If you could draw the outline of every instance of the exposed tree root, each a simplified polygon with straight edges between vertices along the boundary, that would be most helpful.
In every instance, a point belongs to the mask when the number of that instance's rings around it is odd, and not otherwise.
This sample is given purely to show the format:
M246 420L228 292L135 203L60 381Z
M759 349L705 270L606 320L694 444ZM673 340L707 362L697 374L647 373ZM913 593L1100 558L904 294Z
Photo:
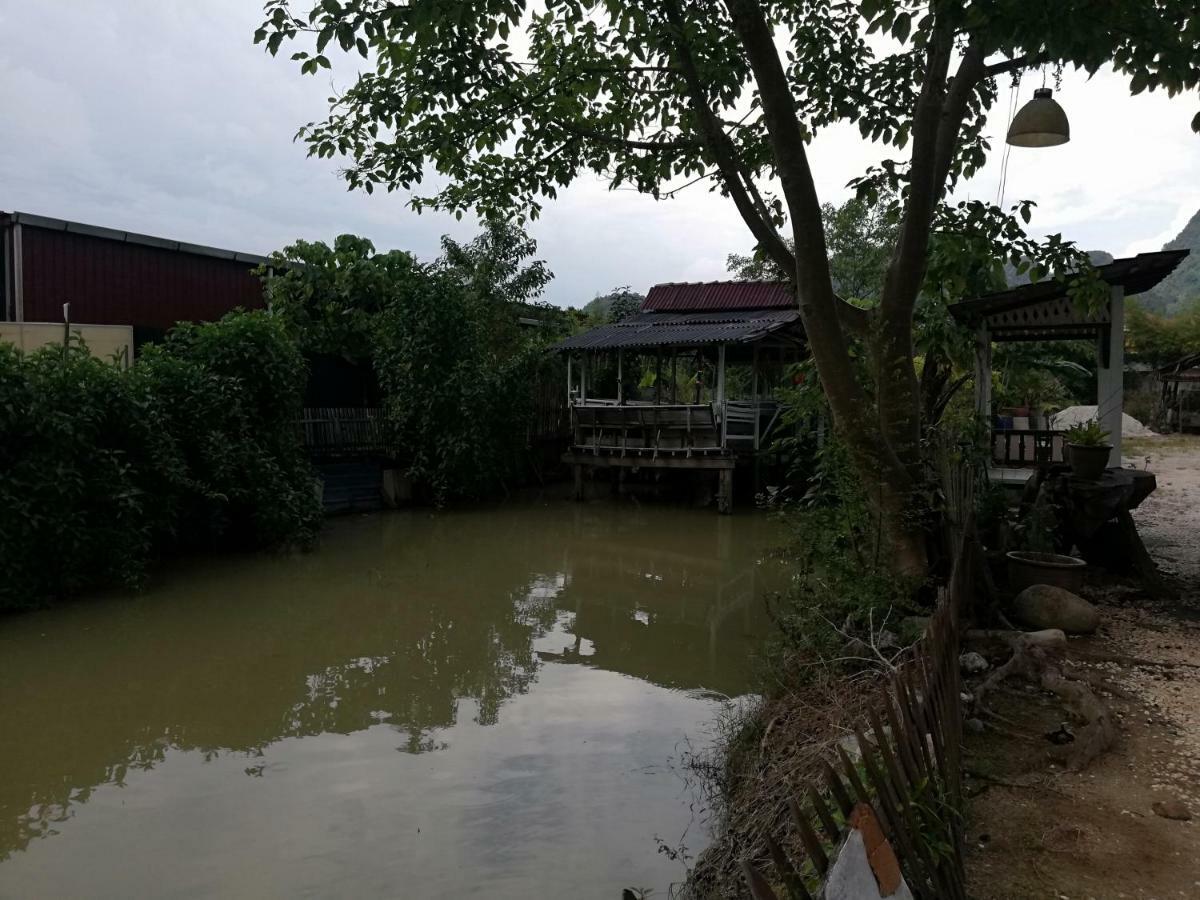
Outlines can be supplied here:
M1132 700L1137 699L1137 695L1114 683L1104 677L1101 673L1087 670L1073 670L1070 677L1085 681L1095 689L1123 699Z
M1073 718L1083 726L1077 730L1074 742L1051 751L1051 756L1073 771L1081 770L1110 747L1116 739L1116 730L1107 707L1094 693L1086 680L1065 674L1059 662L1059 647L1057 643L1019 633L1008 636L991 631L987 636L990 640L1003 637L1013 652L1009 660L993 671L974 691L974 701L978 709L986 709L983 700L1007 678L1023 678L1056 695Z

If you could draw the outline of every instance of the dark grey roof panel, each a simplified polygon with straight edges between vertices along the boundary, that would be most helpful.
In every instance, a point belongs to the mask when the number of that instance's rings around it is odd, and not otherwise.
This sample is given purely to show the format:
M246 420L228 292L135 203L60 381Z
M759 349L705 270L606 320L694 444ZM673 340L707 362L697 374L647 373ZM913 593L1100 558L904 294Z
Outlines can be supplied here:
M602 350L624 348L703 345L707 344L752 342L784 329L799 329L799 312L793 309L731 310L707 313L638 313L618 323L600 326L561 341L554 350Z
M1127 297L1149 290L1169 275L1188 254L1188 249L1143 253L1133 257L1121 258L1097 267L1101 278L1111 285L1121 285ZM1067 296L1067 283L1053 279L1048 279L1035 283L1029 283L950 305L948 310L960 321L968 323L975 322L984 316L1019 309L1025 306Z
M22 212L8 213L9 221L15 224L22 224L53 231L62 231L125 243L135 244L184 253L226 259L254 265L274 265L269 258L261 255L186 243L164 238L53 218Z

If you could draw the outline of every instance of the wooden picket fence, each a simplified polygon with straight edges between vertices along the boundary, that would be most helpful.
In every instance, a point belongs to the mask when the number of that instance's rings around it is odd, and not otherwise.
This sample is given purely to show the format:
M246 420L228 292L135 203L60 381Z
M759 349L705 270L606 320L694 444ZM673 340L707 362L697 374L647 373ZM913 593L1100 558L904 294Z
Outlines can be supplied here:
M298 423L303 446L313 457L356 457L389 455L392 451L385 438L383 412L380 407L305 407Z
M821 776L801 785L802 795L785 799L789 820L805 850L803 860L792 860L772 835L765 837L770 866L744 858L743 872L754 900L812 900L847 834L845 823L856 803L870 804L898 858L908 886L919 900L966 900L963 858L964 843L961 768L962 717L960 704L959 613L974 576L973 544L963 539L949 586L945 589L924 637L891 677L878 700L855 732L862 759L856 760L841 746L836 747L837 762L826 762Z

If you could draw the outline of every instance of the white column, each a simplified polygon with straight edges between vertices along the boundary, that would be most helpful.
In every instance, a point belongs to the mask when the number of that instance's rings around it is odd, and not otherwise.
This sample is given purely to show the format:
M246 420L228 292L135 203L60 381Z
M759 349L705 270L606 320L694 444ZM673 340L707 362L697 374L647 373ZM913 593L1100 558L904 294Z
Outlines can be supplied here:
M617 353L617 405L624 405L623 374L623 350L619 347Z
M567 398L568 406L570 406L572 401L573 373L573 355L568 350L567 357Z
M589 370L590 353L585 351L581 359L580 388L580 401L583 402L587 400L587 385Z
M985 322L980 326L976 334L975 349L974 380L975 408L976 416L983 426L983 446L988 460L993 459L995 451L995 438L993 433L992 396L992 349L990 333Z
M716 392L717 405L723 412L725 400L725 368L726 348L724 344L718 346L718 366Z
M755 450L760 449L760 436L761 400L759 394L758 347L756 343L752 349L752 389L754 424L753 435L753 445Z
M1121 463L1121 446L1123 411L1124 336L1124 295L1122 285L1113 285L1110 294L1110 327L1106 346L1100 346L1097 375L1097 417L1102 427L1111 433L1109 439L1113 446L1109 461L1110 467L1119 467ZM1106 366L1104 356L1108 355Z
M987 326L983 325L979 329L976 336L974 377L975 383L975 404L976 414L983 418L989 431L992 426L991 403L992 382L991 341Z

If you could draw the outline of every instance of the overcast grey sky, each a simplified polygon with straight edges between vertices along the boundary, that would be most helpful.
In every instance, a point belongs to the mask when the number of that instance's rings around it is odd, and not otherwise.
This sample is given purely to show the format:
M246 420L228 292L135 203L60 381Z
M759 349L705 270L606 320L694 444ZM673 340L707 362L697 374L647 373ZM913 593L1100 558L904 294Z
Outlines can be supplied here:
M444 215L411 213L400 195L347 193L332 160L309 159L292 137L299 125L324 116L331 76L301 77L291 61L271 58L251 43L262 6L246 0L0 0L0 207L252 252L266 253L298 238L329 240L344 231L366 235L381 249L402 248L432 258L441 233L470 236L475 226ZM1103 72L1091 81L1067 72L1059 97L1071 118L1072 143L1048 150L1012 150L1006 198L1038 201L1033 227L1040 232L1060 231L1083 246L1122 255L1158 247L1175 235L1200 204L1200 140L1188 127L1200 100L1193 96L1169 100L1162 94L1130 98L1124 81ZM561 305L580 304L618 284L644 291L655 282L721 278L726 254L752 244L730 203L698 186L665 203L589 180L566 191L531 229L556 277L546 298ZM881 155L848 128L819 135L811 151L821 198L837 202L849 195L844 184ZM1001 167L998 152L983 172L961 194L993 199ZM994 114L995 143L1000 146L1007 113L1007 86ZM335 65L332 78L344 84L354 73ZM1035 85L1028 78L1020 93L1026 100Z

